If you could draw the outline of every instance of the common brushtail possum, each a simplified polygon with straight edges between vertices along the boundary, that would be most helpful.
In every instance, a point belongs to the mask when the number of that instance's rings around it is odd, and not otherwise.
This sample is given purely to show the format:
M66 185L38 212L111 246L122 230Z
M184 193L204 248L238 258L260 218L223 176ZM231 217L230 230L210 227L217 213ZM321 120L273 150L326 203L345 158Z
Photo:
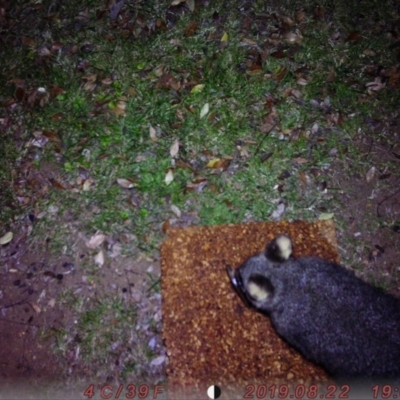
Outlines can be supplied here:
M392 378L396 382L400 377L400 300L363 281L341 266L317 257L292 258L292 242L288 236L282 234L268 244L264 252L250 258L234 271L229 267L227 268L232 284L244 302L270 317L272 324L279 335L308 359L322 366L332 377L349 379Z

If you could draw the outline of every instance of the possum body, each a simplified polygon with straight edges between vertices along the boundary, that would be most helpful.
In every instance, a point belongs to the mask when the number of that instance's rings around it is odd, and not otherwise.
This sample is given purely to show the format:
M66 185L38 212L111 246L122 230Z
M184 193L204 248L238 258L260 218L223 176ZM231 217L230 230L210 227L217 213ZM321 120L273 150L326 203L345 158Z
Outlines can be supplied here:
M307 358L324 367L331 376L345 378L400 378L400 300L366 283L341 266L317 257L301 257L296 259L291 257L292 246L289 237L282 235L272 241L263 253L251 257L233 273L237 291L242 291L241 296L247 298L247 303L269 317L278 334Z

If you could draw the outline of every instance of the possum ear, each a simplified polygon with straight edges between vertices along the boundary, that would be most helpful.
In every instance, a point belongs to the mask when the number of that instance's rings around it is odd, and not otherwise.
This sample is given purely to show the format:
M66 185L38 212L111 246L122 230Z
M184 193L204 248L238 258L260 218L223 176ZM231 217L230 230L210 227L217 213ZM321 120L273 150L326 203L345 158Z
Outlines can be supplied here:
M280 235L270 242L266 249L265 253L268 260L275 262L283 262L289 259L292 253L292 243L290 238L286 235Z
M262 275L258 274L251 274L248 281L246 286L246 290L248 294L253 300L258 301L264 301L271 297L274 293L274 288L272 284L269 279Z

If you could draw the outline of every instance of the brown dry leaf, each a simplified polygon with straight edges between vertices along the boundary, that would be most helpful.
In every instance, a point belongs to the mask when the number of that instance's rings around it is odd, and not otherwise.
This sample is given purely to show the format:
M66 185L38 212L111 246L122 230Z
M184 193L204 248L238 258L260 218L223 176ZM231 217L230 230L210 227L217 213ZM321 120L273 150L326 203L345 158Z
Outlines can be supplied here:
M89 82L96 82L97 78L97 74L90 74L92 75L87 75L83 77L82 76L82 80Z
M186 37L190 37L194 35L197 29L197 23L193 21L185 28L184 33L184 34Z
M17 101L21 102L25 99L26 95L26 91L25 88L21 87L17 87L14 93L14 95L17 100Z
M264 118L261 126L260 127L261 132L264 133L269 133L277 124L279 116L275 107L271 108L271 112L267 114Z
M194 172L195 172L195 170L190 164L186 162L181 160L177 160L176 163L176 167L177 167L190 170Z
M87 91L91 92L89 91L94 91L97 85L96 82L91 81L87 81L83 86L83 90Z
M47 130L43 131L43 136L45 136L49 141L54 142L61 142L61 141L57 133L50 131L45 131Z
M310 176L301 171L300 173L299 171L299 177L301 181L304 185L309 185L311 182L311 180Z
M49 180L53 187L60 190L64 190L69 188L69 185L66 183L60 181L54 178L49 178Z
M333 82L335 79L337 75L335 70L332 66L328 73L326 80L328 82Z
M101 80L101 82L102 84L107 85L111 85L114 81L111 77L107 77Z
M285 97L290 97L292 96L298 99L302 98L302 93L297 89L295 89L291 87L289 87L282 92L282 96Z
M22 44L25 46L35 46L36 44L36 40L25 36L22 36Z
M126 101L120 100L119 100L117 104L113 109L114 114L118 116L125 116L126 114Z
M278 71L275 74L275 79L277 82L281 82L284 77L285 77L288 72L288 69L285 67L280 67Z
M371 49L365 49L363 52L364 55L371 57L375 56L376 52Z
M42 107L48 103L50 99L50 93L49 93L43 88L38 88L37 91L39 99L39 106Z
M52 122L56 122L60 121L64 119L64 116L62 112L60 112L55 114L50 118Z
M204 189L207 184L208 184L208 180L205 178L197 178L192 182L188 182L186 185L186 191L188 192L192 192L201 193Z
M345 41L355 43L361 41L362 37L361 33L357 31L352 31L348 36Z
M92 186L93 186L94 182L95 181L91 178L88 178L83 181L82 190L85 191L89 191Z
M318 20L322 20L325 19L326 13L324 9L320 6L318 5L314 11L314 18Z
M282 50L278 50L276 51L271 53L270 56L277 59L281 59L286 57L286 53Z
M165 235L170 227L170 223L169 219L165 221L164 222L162 225L162 230Z
M296 157L298 158L294 158L293 161L296 163L302 165L300 164L304 164L308 162L308 160L304 158L300 157Z
M158 76L156 77L161 78L165 73L166 67L163 65L161 65L156 68L155 68L154 72L155 76Z
M295 19L297 22L301 22L306 18L306 14L305 10L300 10L298 11L297 11L295 15Z
M344 119L343 115L339 110L338 112L330 113L326 115L326 120L332 124L338 126L343 124L344 123Z
M274 105L278 103L278 99L271 94L269 92L267 95L266 93L265 109L269 111L270 110L271 110Z
M263 70L261 63L257 63L257 62L255 63L250 63L252 64L248 66L250 67L246 70L246 74L252 76L258 75L262 74Z
M58 96L58 95L66 93L65 89L59 86L53 86L49 91L51 97L53 98Z
M240 44L243 46L254 46L254 47L258 46L258 44L255 40L247 38L242 38Z
M224 169L224 170L229 167L230 164L232 159L230 158L226 158L222 159L213 159L208 162L206 166L209 168L216 169Z
M132 180L121 178L117 178L117 182L122 188L129 189L133 188L135 184Z
M400 72L396 70L394 71L392 71L389 76L389 83L388 83L390 87L399 87L400 79Z
M156 86L157 88L172 89L176 91L179 91L181 87L181 84L172 74L168 73L160 77L160 78Z

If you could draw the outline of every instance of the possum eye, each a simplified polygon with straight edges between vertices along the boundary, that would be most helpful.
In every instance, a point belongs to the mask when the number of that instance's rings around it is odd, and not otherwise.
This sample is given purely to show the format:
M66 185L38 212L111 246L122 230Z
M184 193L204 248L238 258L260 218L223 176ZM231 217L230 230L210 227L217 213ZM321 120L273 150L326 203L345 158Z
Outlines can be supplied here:
M259 274L252 274L249 279L247 285L246 289L248 294L256 301L263 301L265 300L274 294L274 288L271 283L269 279Z

